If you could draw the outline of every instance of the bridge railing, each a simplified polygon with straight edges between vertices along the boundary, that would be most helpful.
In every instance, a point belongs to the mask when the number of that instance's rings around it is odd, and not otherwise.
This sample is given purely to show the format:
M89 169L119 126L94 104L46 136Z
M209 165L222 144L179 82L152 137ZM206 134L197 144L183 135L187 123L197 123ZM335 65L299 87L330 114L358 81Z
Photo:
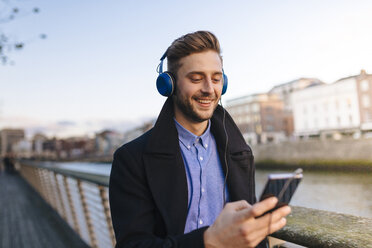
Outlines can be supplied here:
M80 236L89 245L94 248L99 248L114 247L116 242L112 225L108 197L108 189L109 179L107 176L103 176L50 167L45 164L40 165L34 162L22 162L20 168L21 174L45 200Z
M84 241L92 247L115 247L115 239L111 219L108 197L108 190L109 176L85 173L58 168L30 161L21 163L21 174L60 215L81 237ZM277 245L274 247L335 247L339 248L348 247L372 247L372 219L343 214L300 207L292 207L292 213L287 218L287 226L272 235L272 236L281 240L275 240Z

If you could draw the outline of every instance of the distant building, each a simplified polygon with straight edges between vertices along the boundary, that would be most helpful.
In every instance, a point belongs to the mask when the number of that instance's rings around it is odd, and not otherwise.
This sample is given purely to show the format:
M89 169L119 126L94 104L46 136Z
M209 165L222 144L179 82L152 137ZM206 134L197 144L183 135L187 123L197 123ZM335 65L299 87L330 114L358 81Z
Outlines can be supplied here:
M123 136L122 134L115 131L110 130L106 130L96 134L95 142L96 146L96 155L104 155L102 156L108 155L112 155L117 148L122 144L123 144Z
M278 142L286 139L286 119L284 112L284 102L275 94L268 94L264 93L262 94L255 94L233 99L227 101L226 108L233 118L244 137L247 143L252 144L272 142Z
M17 143L25 138L25 133L23 129L4 129L0 131L0 154L2 157L6 155L7 153L11 153L14 152L13 145L14 147Z
M16 154L18 158L31 158L33 155L32 146L32 142L28 140L24 139L17 142L17 143L13 145L13 150L15 154Z
M34 156L38 156L37 157L43 156L43 152L44 152L43 146L44 142L48 139L44 134L38 133L34 135L32 139L32 148Z
M156 119L154 119L145 123L140 126L130 130L124 133L124 143L126 143L138 137L144 133L149 130L154 126Z
M307 88L293 93L292 97L294 118L295 136L301 137L318 136L332 136L335 138L340 137L341 134L354 134L366 131L372 130L372 106L371 102L372 96L372 75L368 75L363 70L360 75L343 78L331 84L325 84Z
M94 139L93 139L86 137L72 137L64 139L58 140L57 139L56 146L57 150L58 158L66 159L70 159L83 158L94 154Z
M364 132L371 131L372 129L372 101L371 103L372 97L372 74L368 74L363 70L362 70L360 75L356 76L355 77L357 90L358 94L359 108L360 113L361 131Z
M321 81L319 79L313 78L300 78L289 82L274 86L268 93L271 94L275 94L283 101L284 105L284 109L287 111L292 111L293 107L292 98L291 96L293 92L304 89L308 87L325 84Z
M283 113L285 134L288 137L292 136L294 131L293 109L292 94L295 92L306 88L324 84L325 83L316 78L298 78L300 79L293 80L289 82L274 86L268 93L277 95L283 102L284 106Z

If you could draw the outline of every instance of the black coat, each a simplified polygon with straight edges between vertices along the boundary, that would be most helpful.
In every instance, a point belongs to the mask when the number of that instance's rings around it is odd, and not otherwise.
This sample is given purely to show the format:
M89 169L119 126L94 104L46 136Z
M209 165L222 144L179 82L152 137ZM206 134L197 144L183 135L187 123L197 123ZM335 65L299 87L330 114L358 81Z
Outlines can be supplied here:
M179 144L178 135L173 119L174 115L172 99L168 98L164 105L155 125L152 129L138 138L120 147L115 153L111 172L109 189L111 213L118 247L203 247L203 234L207 227L195 230L187 234L184 233L188 207L188 192L186 174ZM227 187L229 192L230 202L245 199L251 204L255 203L255 188L253 158L251 149L245 142L239 130L227 111L225 120L228 137L226 156L228 167ZM223 118L224 112L222 107L218 106L211 119L211 131L215 138L221 164L226 174L225 151L226 136L223 126Z

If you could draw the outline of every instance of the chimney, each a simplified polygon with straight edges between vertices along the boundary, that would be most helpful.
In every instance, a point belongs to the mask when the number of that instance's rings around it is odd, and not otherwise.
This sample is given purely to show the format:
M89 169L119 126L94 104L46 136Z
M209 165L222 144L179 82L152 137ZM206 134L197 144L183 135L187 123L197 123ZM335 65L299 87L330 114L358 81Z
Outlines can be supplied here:
M360 73L360 75L366 75L366 72L363 68Z

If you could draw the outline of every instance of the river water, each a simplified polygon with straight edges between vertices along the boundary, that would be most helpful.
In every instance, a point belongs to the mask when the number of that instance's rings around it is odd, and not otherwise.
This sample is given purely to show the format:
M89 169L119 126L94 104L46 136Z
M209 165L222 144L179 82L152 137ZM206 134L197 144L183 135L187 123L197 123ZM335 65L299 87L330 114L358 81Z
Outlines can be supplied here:
M300 206L330 211L372 218L372 173L352 173L330 172L309 172L305 171L303 179L292 199L290 205L296 206ZM67 163L56 163L52 166L73 170L81 171L89 173L105 175L109 176L111 168L111 164L103 163L92 163L71 162ZM256 170L256 193L258 197L261 193L269 173L289 172L287 171Z

